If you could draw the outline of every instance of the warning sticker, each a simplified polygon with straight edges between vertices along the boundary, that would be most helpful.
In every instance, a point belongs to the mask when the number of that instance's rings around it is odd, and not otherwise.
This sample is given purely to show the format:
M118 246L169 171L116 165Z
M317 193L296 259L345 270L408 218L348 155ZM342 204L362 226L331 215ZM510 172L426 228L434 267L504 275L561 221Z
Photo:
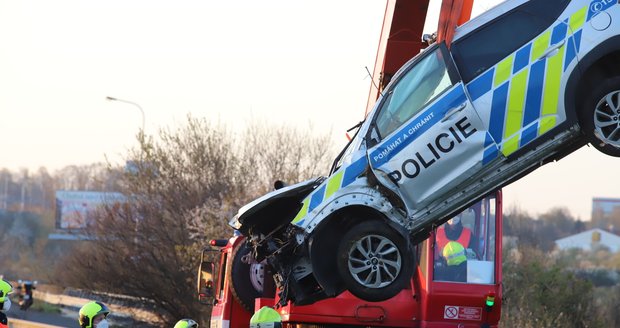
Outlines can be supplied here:
M459 307L453 306L445 306L444 314L444 318L449 319L457 319L458 317L458 311Z
M482 308L478 307L472 307L456 306L446 305L444 309L444 318L447 319L475 320L480 321L482 314Z

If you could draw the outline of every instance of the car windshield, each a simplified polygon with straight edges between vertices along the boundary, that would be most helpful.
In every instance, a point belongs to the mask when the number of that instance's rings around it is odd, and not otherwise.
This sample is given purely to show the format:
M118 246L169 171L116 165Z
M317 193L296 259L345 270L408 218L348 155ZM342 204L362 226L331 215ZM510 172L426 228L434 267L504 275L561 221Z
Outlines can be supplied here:
M380 109L376 121L376 127L381 137L385 137L411 118L428 103L452 85L441 49L438 47L431 51L427 54L405 73L388 92L387 96Z

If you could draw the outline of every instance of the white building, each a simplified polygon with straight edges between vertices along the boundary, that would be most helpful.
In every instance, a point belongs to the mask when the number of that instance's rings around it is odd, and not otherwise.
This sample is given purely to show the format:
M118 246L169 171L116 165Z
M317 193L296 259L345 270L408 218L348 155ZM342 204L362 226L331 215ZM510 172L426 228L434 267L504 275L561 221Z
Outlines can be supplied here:
M620 251L620 237L609 232L596 228L554 241L558 249L565 250L572 248L577 248L589 251L599 246L603 246L609 249L613 252L617 252Z

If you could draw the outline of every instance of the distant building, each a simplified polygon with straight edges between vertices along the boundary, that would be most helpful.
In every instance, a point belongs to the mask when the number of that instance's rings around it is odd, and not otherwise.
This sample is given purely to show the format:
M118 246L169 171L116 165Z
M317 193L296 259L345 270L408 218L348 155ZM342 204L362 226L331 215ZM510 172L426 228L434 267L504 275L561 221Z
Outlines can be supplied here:
M593 227L601 228L613 233L618 233L620 226L620 198L608 198L596 197L592 199L592 214L591 218Z
M558 249L563 250L574 248L576 248L589 251L597 248L603 246L609 249L613 252L617 252L620 251L620 236L611 233L601 229L597 228L586 231L570 236L556 240L555 243Z
M605 215L610 215L616 211L620 210L620 198L608 198L596 197L592 199L592 214L599 213Z
M58 190L56 193L56 228L60 230L78 230L87 228L94 220L95 214L98 208L103 205L112 205L118 203L124 203L128 201L123 194L116 192L77 191L68 191Z

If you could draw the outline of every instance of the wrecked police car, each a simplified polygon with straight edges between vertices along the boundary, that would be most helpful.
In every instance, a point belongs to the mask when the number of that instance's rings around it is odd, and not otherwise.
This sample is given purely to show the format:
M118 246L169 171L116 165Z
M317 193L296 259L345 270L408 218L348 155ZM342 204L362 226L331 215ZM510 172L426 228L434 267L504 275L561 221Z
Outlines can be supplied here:
M337 158L329 176L303 182L276 190L243 207L230 224L245 235L254 261L269 264L280 293L280 303L308 304L346 290L366 301L381 301L393 296L407 285L415 264L414 245L454 214L493 191L518 179L544 164L561 158L588 143L608 155L620 157L620 3L608 0L515 0L502 3L458 28L450 48L444 43L433 44L404 65L394 77L350 143Z

